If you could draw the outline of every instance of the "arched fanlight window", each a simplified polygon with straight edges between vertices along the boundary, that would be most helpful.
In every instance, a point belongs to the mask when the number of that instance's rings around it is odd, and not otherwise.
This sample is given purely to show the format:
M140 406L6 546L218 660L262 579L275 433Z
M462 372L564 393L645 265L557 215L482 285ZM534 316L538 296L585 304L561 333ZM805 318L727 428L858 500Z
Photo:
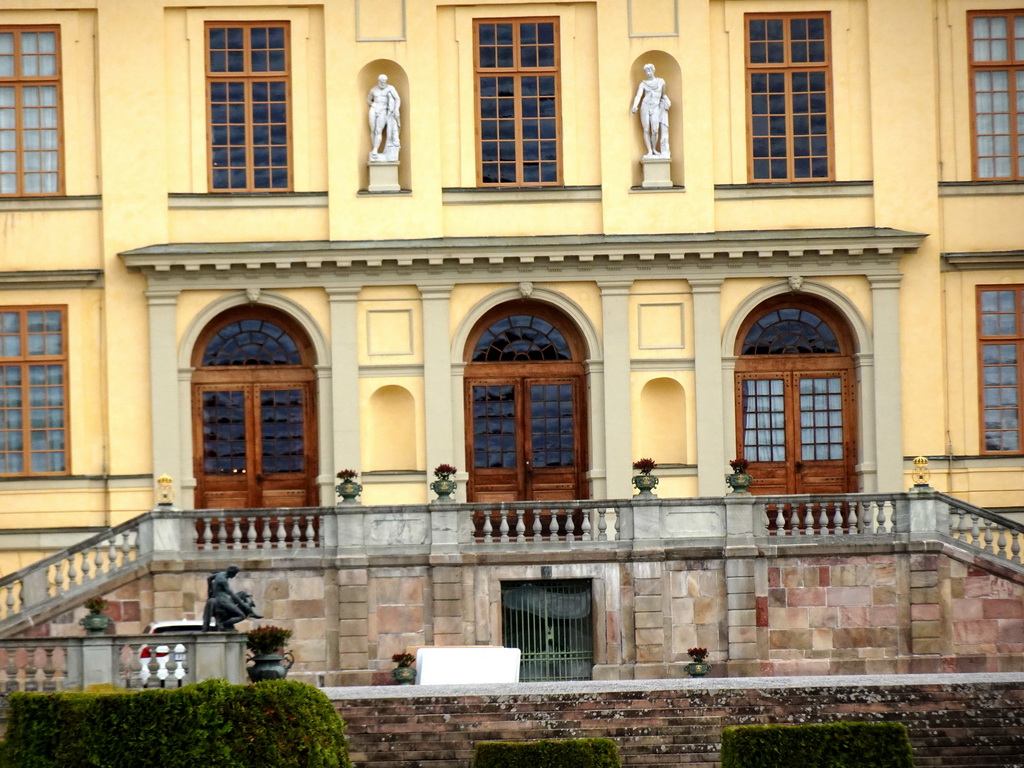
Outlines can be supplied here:
M270 321L259 319L244 319L228 323L217 331L205 348L202 360L202 366L301 365L302 360L299 348L288 332Z
M741 354L748 355L819 354L837 353L841 352L839 343L835 334L826 321L807 309L795 308L782 308L767 313L754 323L744 339Z
M473 353L472 362L551 361L572 361L571 350L562 333L549 322L539 317L531 315L511 315L503 318L494 323L481 334Z

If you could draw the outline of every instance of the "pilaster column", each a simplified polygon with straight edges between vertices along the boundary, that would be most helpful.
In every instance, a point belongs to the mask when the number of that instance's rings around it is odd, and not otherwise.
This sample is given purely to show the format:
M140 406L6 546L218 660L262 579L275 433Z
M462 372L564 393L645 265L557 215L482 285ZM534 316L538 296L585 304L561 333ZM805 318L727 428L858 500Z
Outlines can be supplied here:
M360 286L328 289L331 332L331 360L333 368L330 391L331 395L330 402L321 402L320 407L330 411L324 414L324 422L332 425L333 441L331 445L332 456L323 458L322 464L332 470L329 474L343 468L350 468L361 472L360 426L359 359L358 354L357 303ZM331 495L321 499L323 504L330 505Z
M154 478L166 473L170 475L180 490L185 471L191 476L192 470L183 466L180 439L182 431L179 416L183 417L187 425L191 420L191 408L187 397L184 403L179 402L176 318L179 289L154 289L145 292L148 305L149 333L152 442L152 470Z
M631 412L629 321L629 293L631 281L600 281L604 355L604 396L602 405L604 414L606 488L605 495L609 498L627 498L631 497L632 455L632 432L634 428Z
M722 371L720 294L723 280L719 278L689 278L693 295L695 379L696 385L695 409L696 419L698 495L703 496L720 496L725 492L724 479L727 458L725 446L725 393L732 390L723 390Z
M877 465L877 493L904 491L903 466L902 404L899 293L901 275L869 276L871 290L875 381L874 414L867 414L875 421L875 461Z
M452 375L450 316L450 300L452 285L420 286L423 320L423 354L425 426L426 444L425 449L428 477L432 468L442 463L450 463L460 467L464 452L455 448L453 424L453 404L456 400ZM464 483L461 482L458 494L464 499Z

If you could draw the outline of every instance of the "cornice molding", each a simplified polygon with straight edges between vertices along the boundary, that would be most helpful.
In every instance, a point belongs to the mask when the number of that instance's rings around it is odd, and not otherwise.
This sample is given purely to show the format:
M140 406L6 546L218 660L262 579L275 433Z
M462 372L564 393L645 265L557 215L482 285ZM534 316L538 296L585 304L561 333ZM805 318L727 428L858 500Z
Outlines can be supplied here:
M579 274L595 280L637 276L634 270L643 270L645 277L666 274L685 279L687 268L699 269L708 277L763 275L765 270L800 269L803 274L896 273L902 254L918 249L927 235L893 229L865 227L842 229L760 230L688 234L634 235L574 235L387 240L214 243L180 243L148 246L119 254L129 269L143 272L153 281L193 283L207 278L224 279L230 271L245 274L248 279L265 277L275 285L291 279L314 280L326 286L358 279L371 284L407 279L424 284L452 284L453 278L500 280L504 278L519 280L522 274Z
M0 272L0 283L8 288L35 289L41 290L95 288L102 287L104 272L98 268L87 270L37 270Z
M1024 250L1012 250L1010 251L976 252L954 252L942 254L942 271L977 271L1001 269L1019 269L1024 268Z

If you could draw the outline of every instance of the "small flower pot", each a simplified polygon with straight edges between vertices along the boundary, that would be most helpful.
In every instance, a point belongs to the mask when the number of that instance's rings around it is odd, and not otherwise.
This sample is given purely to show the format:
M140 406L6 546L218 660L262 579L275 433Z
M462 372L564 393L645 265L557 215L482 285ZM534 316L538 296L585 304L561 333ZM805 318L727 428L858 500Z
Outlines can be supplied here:
M361 493L363 489L361 484L353 480L347 480L339 483L336 487L336 493L341 499L343 503L356 503L356 499Z
M416 677L416 671L414 667L408 666L399 666L391 670L391 675L396 682L400 685L410 685L415 683Z
M94 613L89 613L80 620L79 624L84 627L88 635L99 635L104 633L108 626L113 623L110 617L101 613L96 612Z
M436 493L437 497L436 501L451 501L453 495L457 488L457 481L450 479L438 479L429 484L430 489Z
M644 497L654 497L652 490L658 486L660 479L648 473L644 472L634 476L632 479L633 486L639 491L639 496Z
M753 477L745 472L735 472L725 477L727 483L734 493L747 493L747 490L753 482Z
M694 661L686 664L685 669L688 675L692 677L704 677L711 671L712 665L709 663L702 661L700 662Z
M268 654L254 655L249 658L251 665L247 667L248 676L253 683L268 680L284 679L294 662L294 656L290 651L283 654Z

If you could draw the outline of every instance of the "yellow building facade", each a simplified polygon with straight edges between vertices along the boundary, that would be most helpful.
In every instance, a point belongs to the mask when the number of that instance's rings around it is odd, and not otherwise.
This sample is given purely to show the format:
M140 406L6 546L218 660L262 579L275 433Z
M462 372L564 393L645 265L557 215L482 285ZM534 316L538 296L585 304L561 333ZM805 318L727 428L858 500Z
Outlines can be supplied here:
M747 458L757 491L775 493L893 492L907 488L913 456L929 456L932 486L986 508L1024 509L1024 13L996 0L595 0L591 2L392 0L176 3L165 0L20 0L0 7L0 429L0 523L4 573L153 507L155 476L171 475L182 508L331 506L338 470L357 470L364 505L426 502L434 466L455 465L459 500L622 498L631 495L632 461L644 455L659 462L660 496L721 496L729 459ZM401 102L397 115L373 111L381 74ZM374 113L397 160L370 157ZM665 151L647 153L642 115Z

